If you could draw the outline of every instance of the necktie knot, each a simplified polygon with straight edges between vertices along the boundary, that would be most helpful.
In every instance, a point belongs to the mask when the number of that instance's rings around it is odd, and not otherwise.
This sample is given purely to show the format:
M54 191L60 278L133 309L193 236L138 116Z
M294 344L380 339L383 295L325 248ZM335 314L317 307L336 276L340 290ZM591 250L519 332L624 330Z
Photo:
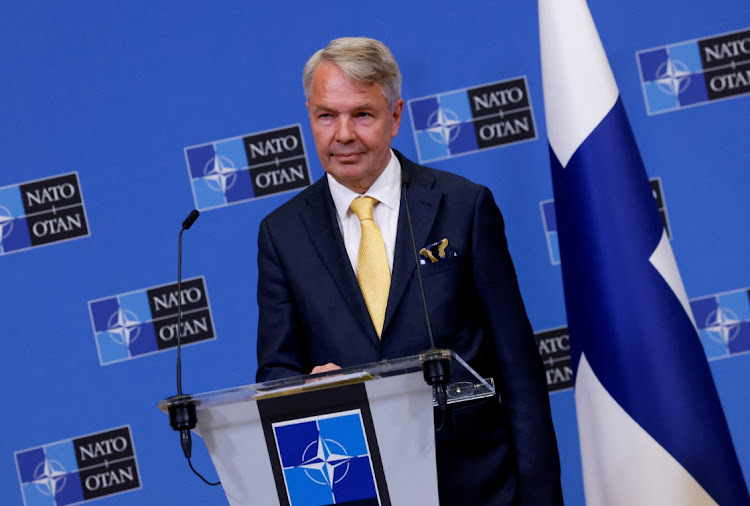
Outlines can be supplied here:
M367 196L366 197L356 198L351 202L350 208L357 216L361 222L365 220L373 220L373 208L377 200L371 197Z

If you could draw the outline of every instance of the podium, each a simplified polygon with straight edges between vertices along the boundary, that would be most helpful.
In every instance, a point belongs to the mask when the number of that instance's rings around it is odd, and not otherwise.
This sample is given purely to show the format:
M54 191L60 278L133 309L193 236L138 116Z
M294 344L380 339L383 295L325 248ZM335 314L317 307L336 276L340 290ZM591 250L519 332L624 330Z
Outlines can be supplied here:
M494 381L481 377L452 350L430 350L419 355L389 360L312 375L305 375L190 396L196 406L198 424L194 432L203 438L230 504L299 506L337 504L349 504L358 506L402 504L438 505L433 408L438 405L432 388L425 380L425 366L440 361L449 365L450 375L445 387L445 402L449 405L495 395ZM166 412L174 398L159 401L158 407Z

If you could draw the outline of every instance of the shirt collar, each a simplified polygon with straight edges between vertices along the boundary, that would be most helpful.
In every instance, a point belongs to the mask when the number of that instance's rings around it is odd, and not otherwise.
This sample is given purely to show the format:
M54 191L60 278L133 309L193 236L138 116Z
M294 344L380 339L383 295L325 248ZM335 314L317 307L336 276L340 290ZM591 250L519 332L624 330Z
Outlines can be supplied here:
M334 202L339 220L343 221L346 217L352 201L359 196L369 196L376 199L391 210L395 210L400 197L401 181L401 166L399 160L391 149L391 158L384 170L378 178L365 193L361 195L354 192L337 181L329 173L327 176L330 192Z

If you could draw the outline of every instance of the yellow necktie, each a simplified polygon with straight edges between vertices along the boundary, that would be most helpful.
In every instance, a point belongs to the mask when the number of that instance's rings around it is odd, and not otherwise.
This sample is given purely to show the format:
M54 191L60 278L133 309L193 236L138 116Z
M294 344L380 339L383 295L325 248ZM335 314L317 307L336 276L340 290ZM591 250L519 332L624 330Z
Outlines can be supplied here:
M380 231L373 219L373 207L376 200L371 197L354 198L350 207L360 220L361 228L361 238L359 247L357 277L364 299L378 336L381 337L389 292L391 279L391 275L384 242Z

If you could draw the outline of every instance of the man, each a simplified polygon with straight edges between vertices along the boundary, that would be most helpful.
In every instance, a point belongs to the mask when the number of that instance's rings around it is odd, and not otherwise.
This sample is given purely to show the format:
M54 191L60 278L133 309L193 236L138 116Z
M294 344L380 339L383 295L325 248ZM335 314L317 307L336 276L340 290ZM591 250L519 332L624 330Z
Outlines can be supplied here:
M442 505L561 504L560 469L543 368L522 301L504 235L502 217L489 190L456 175L419 166L390 149L391 139L398 134L404 103L400 96L401 74L391 52L380 42L364 38L341 38L333 41L309 60L303 74L307 106L318 155L327 175L262 220L259 233L259 278L258 381L328 370L416 354L430 348L402 190L408 197L417 248L425 247L422 273L436 347L453 349L484 377L494 377L502 401L491 399L453 409L453 428L436 433L439 493ZM373 291L363 271L378 271L379 282ZM361 256L360 241L375 245L376 254ZM364 201L374 204L371 218L358 216Z

